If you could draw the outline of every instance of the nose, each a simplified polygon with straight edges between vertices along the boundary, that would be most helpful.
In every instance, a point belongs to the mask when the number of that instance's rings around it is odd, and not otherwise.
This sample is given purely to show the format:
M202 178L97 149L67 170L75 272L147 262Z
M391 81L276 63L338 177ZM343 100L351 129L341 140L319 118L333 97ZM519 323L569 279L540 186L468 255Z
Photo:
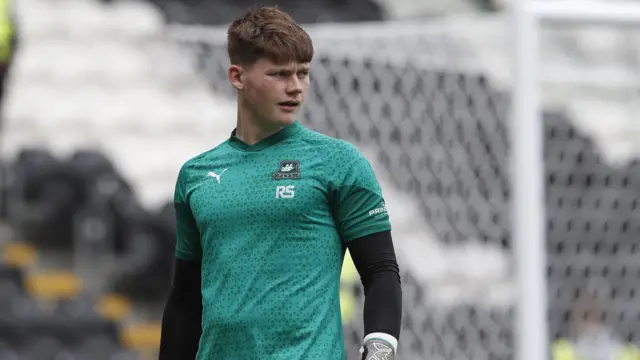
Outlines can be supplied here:
M300 80L297 76L293 75L287 85L287 94L292 95L297 95L302 92L302 84Z

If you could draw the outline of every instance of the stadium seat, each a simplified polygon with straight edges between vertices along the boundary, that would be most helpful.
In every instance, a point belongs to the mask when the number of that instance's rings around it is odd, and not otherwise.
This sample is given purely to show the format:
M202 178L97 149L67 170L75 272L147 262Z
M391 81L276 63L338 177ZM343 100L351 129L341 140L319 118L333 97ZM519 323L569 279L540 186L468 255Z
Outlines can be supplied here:
M20 52L16 55L15 64L12 69L13 75L17 78L28 80L39 80L41 81L52 75L50 72L47 72L48 63L43 61L44 56L48 55L47 48L42 48L38 46L32 45L31 46L27 45L22 48Z
M90 43L92 40L107 37L116 29L118 24L113 22L108 16L107 7L103 4L97 1L81 1L67 7L65 11L61 15L60 20L66 24L69 38L79 41L86 41Z
M26 129L39 131L38 127L42 121L39 111L45 106L49 94L47 86L33 82L25 82L16 84L9 84L9 95L4 112L5 112L7 119L5 124L15 130ZM5 133L3 136L11 140Z
M126 328L122 337L122 341L127 349L142 350L157 349L160 341L160 331L161 329L159 324L150 324L146 325L136 325Z
M118 24L118 28L116 32L117 36L135 41L139 39L152 39L161 33L164 24L164 20L160 12L150 4L142 1L134 2L117 2L110 7L109 10L113 23Z
M24 271L20 268L9 265L5 264L0 264L0 282L6 287L7 291L11 287L15 288L18 291L23 291L25 286Z
M44 300L50 300L67 299L72 298L78 295L81 287L81 281L75 274L68 272L49 272L46 273L30 275L26 281L26 285L29 292L36 298Z
M60 342L55 339L49 338L38 338L30 341L30 345L22 352L22 356L26 357L28 359L42 359L50 357L53 354L57 354L63 351L63 346Z
M18 360L20 359L19 354L12 349L8 347L7 348L1 347L0 348L0 358L8 360Z
M116 41L104 41L88 48L86 46L83 50L88 57L88 61L91 66L88 73L79 72L77 76L94 76L99 78L99 82L108 86L136 85L137 82L145 81L149 66L153 63L152 57L147 53L135 48L127 43L123 44Z
M22 35L26 41L33 42L44 42L61 35L65 33L65 26L62 16L63 10L48 2L35 0L28 0L19 2L17 9L17 19L20 24Z
M321 0L306 0L299 2L283 2L280 6L294 16L299 22L304 23L331 22L329 23L370 21L381 20L383 16L381 8L377 3L370 1L346 1L338 3ZM156 4L163 12L168 22L182 24L219 25L228 23L233 19L241 15L248 4L239 4L224 0L217 0L213 2L199 1L153 0L152 3Z

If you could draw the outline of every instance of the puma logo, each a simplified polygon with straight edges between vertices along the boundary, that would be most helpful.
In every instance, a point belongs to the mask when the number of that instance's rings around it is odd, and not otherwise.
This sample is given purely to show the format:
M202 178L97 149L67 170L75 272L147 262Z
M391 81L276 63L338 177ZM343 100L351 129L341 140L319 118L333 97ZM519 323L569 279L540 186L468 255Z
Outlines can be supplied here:
M216 178L217 181L220 185L221 181L221 177L223 173L227 171L227 169L225 169L219 174L214 173L216 172L211 171L206 174L210 177L212 177Z

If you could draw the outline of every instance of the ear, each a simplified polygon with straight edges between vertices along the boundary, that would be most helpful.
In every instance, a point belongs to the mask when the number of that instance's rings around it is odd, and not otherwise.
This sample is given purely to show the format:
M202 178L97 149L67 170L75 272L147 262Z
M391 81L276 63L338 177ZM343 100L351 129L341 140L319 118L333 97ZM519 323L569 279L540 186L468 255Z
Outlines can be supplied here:
M243 90L244 86L244 79L243 77L244 73L244 69L239 65L231 65L228 70L228 76L231 83L234 88L239 91Z

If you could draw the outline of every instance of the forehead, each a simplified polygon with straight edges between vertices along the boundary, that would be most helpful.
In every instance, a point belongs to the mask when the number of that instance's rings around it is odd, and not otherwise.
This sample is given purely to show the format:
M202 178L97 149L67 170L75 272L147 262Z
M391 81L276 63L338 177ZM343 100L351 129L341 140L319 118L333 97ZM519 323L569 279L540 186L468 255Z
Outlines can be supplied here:
M295 61L286 62L282 63L276 63L271 60L267 58L261 58L254 64L254 68L267 71L274 70L287 70L294 71L306 69L310 68L310 63L303 63Z

